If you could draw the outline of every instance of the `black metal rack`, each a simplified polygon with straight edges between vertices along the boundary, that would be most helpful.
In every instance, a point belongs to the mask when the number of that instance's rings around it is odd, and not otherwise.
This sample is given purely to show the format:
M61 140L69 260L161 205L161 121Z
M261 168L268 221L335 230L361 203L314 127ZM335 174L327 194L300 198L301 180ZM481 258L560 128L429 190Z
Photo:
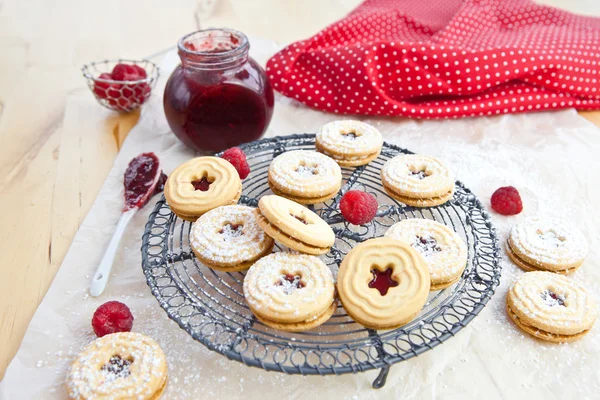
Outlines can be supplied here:
M245 272L225 273L207 268L196 259L189 245L190 223L177 218L170 210L163 197L157 203L146 224L142 247L142 267L151 291L170 318L195 339L211 349L246 365L289 374L338 374L362 372L373 369L382 369L372 386L378 388L383 387L391 365L409 359L442 343L466 326L481 310L490 299L499 283L501 268L498 240L488 214L478 199L457 180L453 199L441 206L423 209L405 206L386 195L380 181L380 169L387 160L407 150L385 143L380 157L363 167L343 169L344 185L336 198L311 208L330 224L337 237L335 245L323 259L336 275L339 263L355 243L382 235L389 226L404 218L424 218L436 220L449 226L461 235L468 247L468 264L459 282L449 288L431 293L421 313L407 325L394 330L378 331L366 329L352 320L340 305L330 320L318 328L307 332L291 333L274 330L256 320L244 300L242 285ZM300 134L290 136L264 139L241 146L247 155L252 173L245 181L240 204L255 206L262 195L271 193L266 179L268 167L273 158L286 151L298 149L314 149L315 134ZM380 205L376 219L364 226L355 226L347 223L339 212L338 203L342 195L352 188L365 190L375 195Z

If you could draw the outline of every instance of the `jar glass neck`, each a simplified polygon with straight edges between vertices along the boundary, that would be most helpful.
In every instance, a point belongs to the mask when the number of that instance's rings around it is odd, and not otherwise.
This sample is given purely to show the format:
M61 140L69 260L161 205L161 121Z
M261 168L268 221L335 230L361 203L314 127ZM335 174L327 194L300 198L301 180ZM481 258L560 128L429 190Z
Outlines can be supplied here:
M249 45L247 37L241 32L229 29L209 29L199 31L186 35L178 42L178 52L184 67L206 70L221 70L233 68L245 63L248 57Z

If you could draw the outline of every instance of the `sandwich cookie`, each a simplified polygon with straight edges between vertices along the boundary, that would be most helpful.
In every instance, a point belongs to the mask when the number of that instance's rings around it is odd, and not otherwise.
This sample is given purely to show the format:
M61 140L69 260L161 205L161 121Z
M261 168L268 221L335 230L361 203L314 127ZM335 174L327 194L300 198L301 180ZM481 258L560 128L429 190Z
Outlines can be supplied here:
M262 230L259 226L254 208L238 205L217 207L203 215L192 225L190 236L190 243L193 251L199 260L210 268L229 272L238 271L249 268L255 261L264 256L271 253L275 241Z
M301 150L297 150L284 153L275 158L271 163L268 170L268 182L271 189L275 194L288 198L300 204L314 204L326 201L334 197L341 188L342 177L339 165L332 159L315 151Z
M168 178L164 188L165 199L173 212L182 219L193 222L200 216L208 211L220 206L234 204L239 200L242 190L242 184L237 171L230 162L218 157L198 157L186 162L175 169Z
M454 174L439 159L422 155L406 154L397 156L387 161L381 170L381 177L384 188L391 197L407 205L418 207L429 207L443 204L452 198L454 191Z
M582 264L588 254L588 247L585 237L575 229L569 226L560 220L551 218L530 217L512 228L507 241L507 253L514 263L525 271L537 271L541 270L564 274L572 273Z
M597 317L597 306L591 295L580 285L564 276L544 271L535 271L523 274L513 285L509 290L506 300L506 307L508 315L520 329L533 336L543 340L554 342L569 342L579 339L589 332Z
M467 247L459 235L447 226L432 220L420 219L405 219L391 226L385 233L385 237L396 239L411 245L424 257L431 275L431 291L447 288L458 281L467 264Z
M272 328L285 331L296 332L313 329L327 321L335 311L336 305L334 298L334 285L331 270L318 258L313 256L278 252L269 255L256 262L248 271L244 279L243 288L245 299L251 310L258 320Z
M389 238L375 238L361 243L352 249L343 260L339 269L337 283L338 294L347 313L357 322L370 329L392 329L402 326L415 318L426 303L430 287L430 275L423 256L412 247L404 242Z
M303 206L280 196L268 195L260 199L256 212L258 224L269 236L293 250L314 255L327 254L335 241L335 234L329 225L315 213Z
M351 167L365 165L377 158L381 151L383 143L383 138L380 132L374 127L368 124L354 120L342 120L340 121L334 121L323 126L316 135L316 139L315 146L318 151L330 157L343 167Z
M122 332L106 335L97 339L82 350L71 366L67 376L67 386L69 399L75 400L108 399L120 400L127 399L153 400L158 399L165 388L167 383L167 365L165 356L159 345L152 339L142 334L131 332Z

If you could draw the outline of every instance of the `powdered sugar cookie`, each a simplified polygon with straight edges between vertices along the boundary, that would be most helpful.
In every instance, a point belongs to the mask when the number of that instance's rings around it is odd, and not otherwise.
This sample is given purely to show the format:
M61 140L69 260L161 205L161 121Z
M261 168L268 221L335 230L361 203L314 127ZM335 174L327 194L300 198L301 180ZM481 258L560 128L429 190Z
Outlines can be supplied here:
M387 161L381 171L381 177L384 188L390 196L405 204L417 207L428 207L443 204L453 197L454 189L454 174L439 159L422 155L399 155Z
M385 236L405 242L417 250L425 259L431 275L431 285L430 290L440 290L457 282L465 268L467 263L467 249L465 244L458 234L447 226L432 220L420 219L407 219L394 224L386 231Z
M131 332L123 332L106 335L97 339L87 346L77 357L71 366L67 378L68 398L77 400L98 399L132 399L151 400L159 398L167 383L167 365L165 356L159 345L152 339L142 334Z
M542 270L565 274L575 271L584 261L589 251L585 237L575 229L569 226L559 219L551 218L530 217L512 228L507 241L507 252L511 259L521 268L527 271Z
M232 272L249 268L255 261L271 252L275 241L265 233L258 224L254 208L237 205L219 207L204 214L193 224L190 234L190 241L192 249L199 260L209 267L214 269Z
M594 324L597 317L597 306L591 295L580 285L566 277L548 272L542 271L524 273L513 285L509 290L507 297L507 312L511 319L524 331L540 339L555 342L569 342L580 338L588 332Z
M292 249L304 253L318 255L327 253L335 241L335 234L329 225L315 213L303 206L280 196L271 195L261 197L256 212L258 224L268 235Z
M230 162L218 157L199 157L188 161L176 168L167 179L164 188L165 199L173 212L179 217L188 221L194 221L201 215L214 208L225 205L236 204L241 195L242 185L238 172Z
M365 165L374 159L380 154L383 143L383 138L380 132L374 127L361 121L351 120L340 120L331 122L323 126L316 135L316 139L315 146L317 150L332 158L341 166L347 167Z
M323 202L335 196L340 189L342 179L341 170L338 164L330 158L315 151L301 150L296 150L281 154L271 162L268 172L268 183L274 193L292 200L301 204L314 204Z
M391 329L404 325L416 317L426 302L430 286L430 275L422 255L409 245L401 241L389 238L375 238L361 243L352 249L343 260L339 268L337 286L340 299L348 314L357 322L368 328L375 329Z
M244 279L243 288L245 298L251 310L259 320L268 326L281 330L294 332L308 330L320 325L329 319L335 310L333 277L331 271L319 258L306 255L277 252L267 256L256 262L248 271Z

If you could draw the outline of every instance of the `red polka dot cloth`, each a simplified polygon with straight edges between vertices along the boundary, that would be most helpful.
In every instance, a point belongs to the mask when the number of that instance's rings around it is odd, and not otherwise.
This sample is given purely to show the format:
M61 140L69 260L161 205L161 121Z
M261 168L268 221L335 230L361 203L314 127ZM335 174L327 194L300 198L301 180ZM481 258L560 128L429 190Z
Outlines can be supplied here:
M345 18L335 23L309 39L291 44L271 58L267 64L267 72L276 90L317 109L335 113L417 117L422 118L450 118L522 112L573 107L580 109L600 108L600 19L574 15L554 8L538 5L529 0L367 0Z

